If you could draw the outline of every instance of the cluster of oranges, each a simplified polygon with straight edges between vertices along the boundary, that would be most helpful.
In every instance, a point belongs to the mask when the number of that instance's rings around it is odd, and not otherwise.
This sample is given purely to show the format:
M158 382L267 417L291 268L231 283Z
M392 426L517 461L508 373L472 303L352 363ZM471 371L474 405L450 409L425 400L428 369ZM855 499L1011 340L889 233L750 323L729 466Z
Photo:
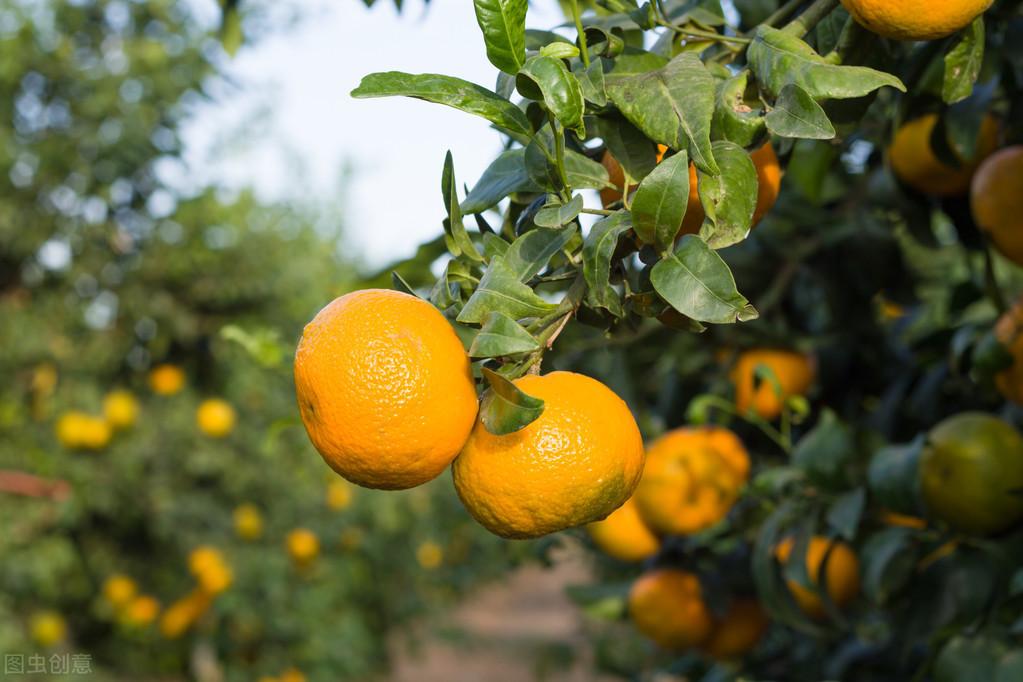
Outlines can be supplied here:
M155 621L159 615L161 607L160 603L154 596L147 594L140 594L136 582L128 576L118 573L108 577L102 588L102 597L106 607L110 609L117 621L129 627L135 628L147 626Z
M103 401L101 414L97 415L77 410L67 411L58 418L55 428L57 439L65 448L79 450L101 450L107 446L115 433L127 430L135 424L141 411L139 401L131 392L123 389L116 389L107 394ZM196 411L196 425L202 433L212 438L224 438L235 428L236 412L228 402L219 398L210 398L202 401ZM151 370L148 378L150 387L155 395L168 396L181 392L186 382L185 372L179 367L169 364L161 364Z

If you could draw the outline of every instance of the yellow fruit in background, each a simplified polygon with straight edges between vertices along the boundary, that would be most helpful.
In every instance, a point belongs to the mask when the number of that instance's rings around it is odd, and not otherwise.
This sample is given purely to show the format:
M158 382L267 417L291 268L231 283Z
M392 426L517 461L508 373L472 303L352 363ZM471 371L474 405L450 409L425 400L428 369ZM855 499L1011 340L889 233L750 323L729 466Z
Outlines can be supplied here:
M353 493L350 484L343 480L333 480L328 485L326 498L327 506L331 509L338 511L348 508L352 502Z
M767 615L756 600L739 598L732 601L723 616L714 619L713 630L709 638L701 645L701 649L709 656L718 660L728 660L741 657L755 647L768 629L769 621Z
M888 150L888 157L894 174L904 183L925 194L939 196L952 196L963 195L969 190L972 177L980 162L996 149L999 125L997 120L990 116L984 118L978 132L976 151L973 160L963 161L959 167L950 166L936 156L931 145L932 133L938 122L938 114L930 113L905 123L896 131Z
M270 676L262 676L258 678L258 682L280 682L278 678Z
M261 537L263 532L263 518L258 508L254 505L246 503L238 506L233 513L233 519L235 531L239 538L246 540L255 540Z
M278 679L278 682L306 682L306 676L300 671L294 668L290 668L281 673Z
M419 565L425 569L434 569L441 565L443 558L443 550L439 545L431 541L427 541L420 544L416 551L416 558Z
M139 405L133 394L125 390L116 390L107 394L103 403L103 413L106 420L113 429L118 430L129 428L136 422L139 410Z
M663 569L644 574L633 585L628 596L628 609L633 622L639 631L665 649L677 651L696 646L705 641L712 631L712 616L703 599L701 584L696 576L683 570Z
M993 154L981 163L972 179L970 196L972 213L977 226L987 234L998 251L1017 265L1023 265L1023 145L1016 145L1001 150Z
M995 376L995 383L1002 396L1018 404L1023 404L1023 298L1017 302L999 318L994 328L994 334L998 342L1004 346L1013 359L1012 364L1001 371Z
M1007 529L1023 517L1023 436L1010 424L994 416L981 413L960 413L944 420L930 430L919 464L922 497L928 516L940 520L957 530L969 533L984 535Z
M608 555L625 562L638 562L656 554L660 547L660 541L642 519L633 496L605 519L588 525L587 529L595 544Z
M911 529L924 529L927 525L925 520L917 517L888 511L881 511L881 521L888 526L908 528Z
M306 326L294 360L296 392L302 420L313 443L330 467L349 481L369 488L400 489L415 487L438 476L458 454L472 428L478 405L468 354L446 318L428 302L398 291L371 289L346 294L330 303Z
M968 25L991 5L994 0L841 0L842 4L861 26L878 35L899 40L933 40L946 37Z
M196 579L201 591L209 595L216 595L227 589L233 581L233 572L220 551L210 546L200 546L191 552L189 558L189 570Z
M135 596L137 590L136 583L129 577L122 574L114 574L107 578L102 589L103 595L107 602L118 608L126 606Z
M506 435L491 434L479 420L452 469L456 492L471 515L488 530L505 538L531 538L603 519L630 498L642 472L644 456L641 435L628 406L604 384L582 374L560 371L540 376L529 375L516 380L515 385L525 393L545 401L541 416L520 430Z
M112 436L112 429L105 420L79 411L68 411L59 418L56 425L56 434L59 442L65 447L70 449L93 450L100 450L108 445Z
M195 590L187 596L172 603L163 613L160 620L160 629L163 636L169 639L176 639L186 632L208 609L211 603L211 596L201 590Z
M197 409L196 416L196 422L201 432L208 436L215 438L223 438L230 434L234 427L236 420L236 413L233 407L227 402L221 399L214 398L202 401Z
M155 367L150 371L149 378L149 384L154 393L161 395L167 396L175 394L179 392L184 388L185 382L185 375L182 369L176 365L168 364L162 364Z
M792 396L805 394L813 383L816 373L816 364L811 356L790 351L766 349L754 349L741 353L730 373L730 379L735 387L736 407L739 413L745 415L751 411L762 419L773 420L781 414L785 401ZM759 365L769 369L777 380L777 385L769 378L759 379L756 371Z
M53 647L63 641L67 634L67 626L63 617L55 611L43 611L32 615L30 623L30 632L32 640L38 645L45 648Z
M317 536L310 530L303 528L298 528L291 531L286 538L286 544L287 550L293 561L297 564L301 566L307 565L316 558L319 553L319 542Z
M665 534L695 533L707 529L722 520L732 507L749 475L750 465L748 453L738 437L726 428L708 426L676 429L665 434L648 447L645 469L634 498L639 512L643 519L654 531Z
M155 620L159 614L160 602L150 595L140 595L132 600L125 609L123 618L128 625L139 626L147 625Z
M808 545L805 560L807 573L816 587L820 584L820 571L826 555L825 582L828 596L837 607L841 607L850 602L859 593L859 563L856 555L849 546L841 542L836 542L828 555L828 551L833 543L827 537L813 536ZM788 580L788 587L799 607L808 615L815 618L823 617L826 613L823 601L817 593L804 587L793 580ZM779 544L776 550L777 559L783 563L787 562L795 544L791 537Z

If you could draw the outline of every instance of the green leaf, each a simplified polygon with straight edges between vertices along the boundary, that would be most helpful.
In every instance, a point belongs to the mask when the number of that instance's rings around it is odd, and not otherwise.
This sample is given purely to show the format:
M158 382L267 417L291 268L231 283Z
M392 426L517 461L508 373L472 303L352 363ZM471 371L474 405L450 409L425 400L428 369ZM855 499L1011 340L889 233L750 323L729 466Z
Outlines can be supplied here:
M489 260L502 257L507 251L510 245L502 238L495 234L487 232L483 236L483 240L484 256Z
M406 96L446 105L484 118L524 144L532 135L532 129L526 115L517 106L486 88L455 77L433 74L411 74L400 72L382 72L365 76L358 87L351 92L352 97L365 98L396 96Z
M749 74L749 70L744 70L738 74L717 84L716 103L712 123L712 138L729 140L743 147L751 146L760 136L765 126L763 110L751 108L746 102L745 97Z
M484 366L482 372L490 387L481 400L480 418L485 428L491 433L497 435L505 435L516 432L529 425L543 413L544 401L523 392L510 381Z
M528 173L533 182L550 191L562 190L561 182L556 169L547 156L554 157L554 140L548 125L543 127L525 149L525 162ZM566 173L570 187L574 190L583 189L601 189L611 186L607 170L603 165L590 159L582 154L570 149L565 149L564 161ZM543 153L546 148L547 154Z
M828 524L841 537L849 541L854 539L864 510L866 499L865 490L861 487L841 495L832 503L828 510L826 518Z
M995 679L997 661L1007 652L1007 647L1001 642L981 636L971 637L956 635L942 649L934 663L933 682L990 682Z
M393 288L396 290L418 297L413 287L396 271L392 271L391 275Z
M719 255L697 236L687 234L681 240L675 253L663 259L653 266L650 277L655 290L665 301L679 312L697 321L715 323L730 323L755 319L759 315L745 297L738 293L731 271Z
M580 137L585 137L585 127L583 121L584 104L581 86L575 76L565 65L561 59L539 55L529 58L516 76L516 88L522 96L543 103L566 128L576 131Z
M856 453L852 430L829 408L825 408L816 424L796 445L792 454L793 464L805 472L810 480L818 485L833 489L843 489L850 483L851 471Z
M951 104L966 99L971 94L983 63L985 43L985 30L983 15L979 15L968 27L960 32L944 58L944 77L942 89L942 97L945 102Z
M507 356L530 352L540 349L540 344L529 332L513 319L500 312L492 312L486 318L481 329L474 339L469 350L469 355L474 358L491 358Z
M904 587L912 576L919 558L919 551L908 530L903 528L886 528L871 536L864 545L861 553L863 588L867 597L876 603L883 604Z
M744 240L751 229L752 219L755 210L759 185L755 166L746 151L735 143L722 140L713 143L713 151L721 170L720 174L714 175L698 170L698 190L705 217L700 233L701 238L713 249L723 248Z
M539 192L543 189L531 179L526 168L524 147L502 152L486 169L476 184L461 203L461 210L465 213L480 213L494 206L510 194L520 192Z
M580 61L574 65L572 71L580 85L583 98L599 107L604 107L607 103L607 95L603 68L600 60L595 60L586 68Z
M993 682L1013 682L1023 679L1023 648L1016 648L1001 657L997 666ZM1018 630L1012 633L1018 635Z
M528 286L520 281L519 277L507 266L503 258L491 262L477 287L456 318L458 322L469 324L482 324L491 312L501 312L515 320L543 316L554 311L557 306L542 299Z
M559 59L570 59L579 56L580 52L579 48L573 44L560 41L555 41L542 47L539 52L541 56Z
M444 221L445 230L451 241L449 247L454 256L464 255L470 259L479 262L483 262L483 257L480 255L465 228L458 199L452 156L449 150L446 155L442 175L442 191L448 213L448 219Z
M665 66L669 60L658 54L633 47L626 47L622 53L614 59L612 69L604 75L609 86L636 75L647 73Z
M220 329L220 336L227 341L238 344L248 355L260 365L267 368L275 368L280 366L285 356L285 350L278 331L272 328L256 328L248 331L237 325L230 324Z
M522 66L525 61L526 48L525 43L525 22L528 5L528 0L474 0L474 7L477 20L484 37L488 59L496 67L506 73L514 75Z
M653 245L662 253L668 253L673 249L675 238L679 230L688 205L690 177L688 156L684 150L664 159L642 182L637 189L631 206L632 218L637 235L644 243Z
M782 88L774 107L765 117L766 126L771 133L781 137L815 139L831 139L835 137L835 130L823 108L802 88L795 84L788 84Z
M576 194L567 204L549 203L534 216L533 221L538 227L557 228L572 222L581 212L584 206L584 201L582 195Z
M583 273L587 286L587 302L590 307L604 309L617 317L622 317L623 312L619 295L610 284L612 261L620 237L632 228L631 217L627 211L619 211L595 223L587 234L583 247Z
M845 99L863 96L881 87L891 86L905 93L906 89L899 79L892 75L865 67L837 65L827 61L802 40L791 34L766 26L760 26L747 52L749 64L759 83L769 94L778 95L786 85L793 84L800 86L816 100L825 99Z
M530 231L515 239L501 258L503 264L512 275L522 282L528 281L542 270L553 255L557 253L569 242L576 232L575 228L553 229L546 229L538 228Z
M608 82L608 95L626 118L653 140L676 150L687 149L694 164L705 172L717 174L719 170L711 149L710 130L714 110L715 80L698 56L692 53L682 53L660 69Z
M920 499L919 463L924 444L924 437L922 436L905 446L888 446L877 451L872 458L868 468L868 486L873 496L880 505L893 512L919 516L921 507Z
M612 113L593 118L597 133L603 140L608 150L634 181L642 181L657 165L655 145L639 130L618 113Z

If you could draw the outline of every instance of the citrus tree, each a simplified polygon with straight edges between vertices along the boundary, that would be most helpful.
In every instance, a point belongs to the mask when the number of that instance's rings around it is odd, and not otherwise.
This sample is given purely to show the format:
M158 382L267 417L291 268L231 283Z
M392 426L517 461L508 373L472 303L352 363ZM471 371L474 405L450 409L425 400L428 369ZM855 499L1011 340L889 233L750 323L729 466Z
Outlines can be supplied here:
M593 618L600 664L632 678L667 669L691 679L1007 680L1020 678L1023 440L1018 431L1020 311L1009 304L1019 288L1021 105L1020 2L964 0L936 3L871 0L686 0L566 2L569 22L550 31L526 29L526 0L473 0L486 56L499 73L491 88L442 74L370 73L352 93L356 98L404 96L449 106L491 122L506 147L480 177L464 187L449 153L442 166L443 235L393 270L393 291L370 290L344 296L324 308L307 328L295 358L299 408L313 442L338 474L371 488L409 488L438 475L450 461L456 490L472 517L503 538L534 537L589 524L588 545L598 549L601 583L573 593ZM643 470L637 457L640 431L648 442Z
M6 170L0 178L0 395L0 654L19 658L26 674L35 655L46 661L47 679L74 657L97 679L366 679L386 668L390 633L413 620L429 617L481 579L498 575L525 553L470 524L451 489L437 484L400 497L369 493L325 474L297 420L287 359L305 321L324 300L354 286L355 266L339 251L339 233L316 209L266 203L246 191L202 190L191 196L165 181L161 169L181 163L180 131L202 90L219 78L225 62L216 28L204 28L178 3L0 2L0 42L7 57L0 71L0 154Z

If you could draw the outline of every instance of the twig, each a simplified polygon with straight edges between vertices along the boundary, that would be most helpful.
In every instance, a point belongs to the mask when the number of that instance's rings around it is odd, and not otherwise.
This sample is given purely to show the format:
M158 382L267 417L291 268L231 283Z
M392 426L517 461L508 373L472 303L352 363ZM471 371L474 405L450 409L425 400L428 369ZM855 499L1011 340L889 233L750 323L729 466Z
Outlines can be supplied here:
M574 21L578 36L580 49L581 53L581 57L584 67L588 68L590 64L587 41L585 34L585 30L582 24L580 11L577 0L571 0L572 12Z
M19 471L7 470L0 470L0 492L30 497L48 498L58 501L67 499L71 492L71 487L66 481L57 479L46 479Z
M835 9L838 7L840 0L814 0L816 1L795 19L785 26L782 30L787 33L801 37L805 35L811 30L823 19Z

